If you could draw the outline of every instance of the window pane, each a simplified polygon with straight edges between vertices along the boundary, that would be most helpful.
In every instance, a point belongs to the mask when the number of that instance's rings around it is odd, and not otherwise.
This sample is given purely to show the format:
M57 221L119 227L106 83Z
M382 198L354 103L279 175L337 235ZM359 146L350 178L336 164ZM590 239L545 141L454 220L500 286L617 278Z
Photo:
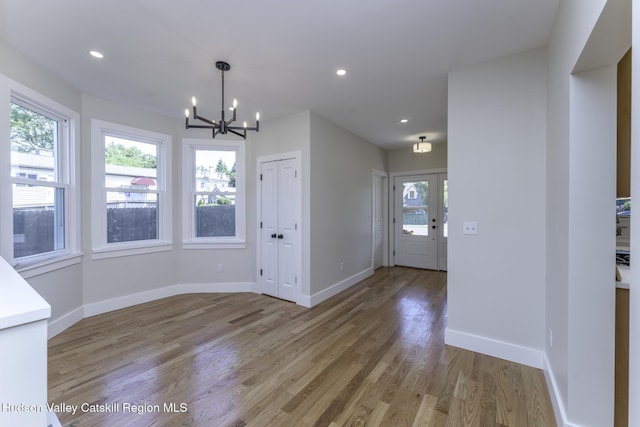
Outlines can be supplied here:
M20 186L13 184L13 225L14 259L64 249L65 247L64 189L40 186Z
M113 137L107 135L105 138L105 186L109 188L157 190L157 152L158 148L156 144Z
M443 220L443 237L448 237L448 180L444 178L443 183Z
M428 236L428 185L428 181L418 181L414 182L403 182L403 234Z
M113 243L146 240L158 239L158 193L124 192L107 192L107 243Z
M18 178L37 180L42 180L52 182L57 180L56 153L58 142L58 122L41 114L11 102L11 175Z
M208 194L207 195L199 194L195 196L195 237L226 237L235 236L236 230L235 217L235 195L229 194L224 195Z
M195 192L231 192L235 191L236 173L236 151L213 150L197 149L195 151Z

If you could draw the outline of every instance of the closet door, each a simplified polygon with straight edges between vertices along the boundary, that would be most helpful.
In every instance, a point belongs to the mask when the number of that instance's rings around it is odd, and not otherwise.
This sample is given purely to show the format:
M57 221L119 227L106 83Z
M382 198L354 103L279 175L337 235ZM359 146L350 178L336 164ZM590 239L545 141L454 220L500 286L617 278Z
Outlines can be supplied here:
M294 158L261 163L261 187L262 195L261 199L262 245L262 293L295 302L298 279L297 256L300 249L298 245L298 209L299 203L298 178Z

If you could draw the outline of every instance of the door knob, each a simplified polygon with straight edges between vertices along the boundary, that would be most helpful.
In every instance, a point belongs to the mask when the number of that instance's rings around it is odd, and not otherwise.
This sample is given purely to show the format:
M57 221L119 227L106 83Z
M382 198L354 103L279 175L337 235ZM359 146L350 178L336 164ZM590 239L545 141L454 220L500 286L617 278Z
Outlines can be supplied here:
M436 229L436 225L432 225L432 229Z
M275 233L271 235L271 238L276 238L277 236Z
M276 237L279 239L283 239L284 238L283 234L280 234Z

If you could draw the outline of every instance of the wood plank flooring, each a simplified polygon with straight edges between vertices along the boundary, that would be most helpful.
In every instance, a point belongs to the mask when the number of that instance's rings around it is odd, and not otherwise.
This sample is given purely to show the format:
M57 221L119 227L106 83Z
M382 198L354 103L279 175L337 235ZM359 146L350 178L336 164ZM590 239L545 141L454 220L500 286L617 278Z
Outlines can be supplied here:
M70 405L55 412L64 426L428 426L491 426L508 427L556 426L542 371L536 369L444 345L444 329L446 322L446 273L396 267L379 269L376 274L311 310L258 294L195 294L172 297L85 319L49 341L49 403Z

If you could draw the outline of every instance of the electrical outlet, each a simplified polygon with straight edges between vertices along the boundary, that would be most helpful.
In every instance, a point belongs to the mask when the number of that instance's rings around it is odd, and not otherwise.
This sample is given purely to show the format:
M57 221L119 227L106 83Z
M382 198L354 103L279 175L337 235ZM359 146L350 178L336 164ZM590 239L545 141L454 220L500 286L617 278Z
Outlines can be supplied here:
M553 332L552 328L549 328L549 345L551 349L553 346Z
M222 264L218 264L217 268L217 272L220 273L224 272L223 271L223 266Z
M477 235L478 233L478 224L475 220L470 222L464 222L463 225L463 234L468 235Z

